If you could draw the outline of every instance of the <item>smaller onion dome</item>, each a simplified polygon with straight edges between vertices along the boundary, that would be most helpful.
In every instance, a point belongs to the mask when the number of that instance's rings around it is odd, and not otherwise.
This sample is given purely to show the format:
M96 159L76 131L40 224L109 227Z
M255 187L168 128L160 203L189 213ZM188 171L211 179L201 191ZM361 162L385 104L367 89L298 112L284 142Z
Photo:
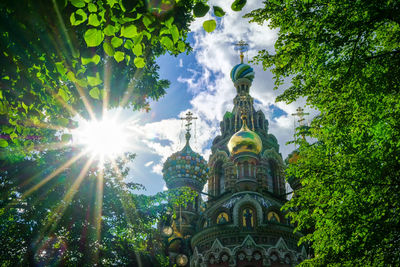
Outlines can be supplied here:
M255 74L253 70L249 65L242 63L241 63L237 65L233 67L233 68L230 75L233 82L235 82L239 79L241 78L245 78L251 81L252 82L254 78Z
M193 187L201 191L203 187L207 180L208 173L209 169L208 168L207 163L201 155L197 153L192 150L189 144L190 134L186 132L186 139L187 141L185 147L180 151L173 154L168 158L164 164L163 169L163 177L169 189L178 187L182 186L186 186Z
M230 153L232 156L243 152L249 152L253 153L258 154L261 152L262 148L262 142L258 134L252 131L248 128L246 123L245 116L242 116L243 123L242 128L231 137L227 145Z

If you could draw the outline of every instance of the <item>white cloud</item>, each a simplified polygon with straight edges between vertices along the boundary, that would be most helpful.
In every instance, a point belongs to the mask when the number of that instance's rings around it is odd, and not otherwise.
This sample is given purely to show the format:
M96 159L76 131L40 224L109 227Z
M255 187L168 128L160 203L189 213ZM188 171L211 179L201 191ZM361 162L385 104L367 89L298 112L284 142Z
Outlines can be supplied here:
M144 164L146 165L143 166L147 167L151 166L154 162L155 161L150 161Z
M242 12L235 12L230 9L231 1L209 1L210 6L216 5L221 6L227 14L218 21L217 29L211 33L206 33L201 26L204 21L212 18L209 14L202 18L196 19L191 26L194 42L193 51L198 67L194 69L186 69L190 74L186 76L182 75L178 77L177 81L186 85L188 90L193 96L190 109L198 118L192 130L191 147L202 155L207 161L211 152L210 147L211 141L220 133L219 124L225 112L232 110L234 98L236 91L230 78L230 72L233 66L239 63L239 54L234 49L234 43L244 39L249 45L249 50L245 56L245 61L256 55L259 50L266 49L273 52L273 46L277 36L277 31L269 29L266 24L260 25L253 23L248 23L249 19L242 18L244 14L263 6L262 1L249 0ZM275 103L276 97L282 93L284 89L274 90L273 75L268 71L264 71L260 65L252 65L256 75L251 88L251 95L261 103L255 105L256 110L261 109L265 114L269 122L269 132L275 135L280 145L280 151L284 158L294 149L294 145L286 145L287 142L293 139L294 125L294 119L292 115L298 106L304 106L306 102L304 98L288 105L284 103ZM185 143L183 123L178 117L183 117L188 110L182 110L178 116L156 122L148 123L140 127L141 137L151 152L161 156L161 160L155 160L152 164L152 172L161 175L163 162L173 153L182 149ZM288 114L272 118L273 112L270 105L274 105ZM305 108L306 112L311 112L310 118L318 112ZM178 67L183 67L183 62L180 58Z

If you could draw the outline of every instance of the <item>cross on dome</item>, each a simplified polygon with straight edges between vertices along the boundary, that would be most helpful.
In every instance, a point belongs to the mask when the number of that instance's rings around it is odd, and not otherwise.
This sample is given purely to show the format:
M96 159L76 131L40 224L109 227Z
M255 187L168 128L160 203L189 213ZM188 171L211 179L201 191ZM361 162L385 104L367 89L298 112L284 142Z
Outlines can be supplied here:
M186 135L185 133L186 140L188 143L191 136L190 133L191 129L192 121L197 119L197 117L194 117L192 112L190 111L189 111L185 114L186 116L182 118L179 119L184 120L186 120L186 125L185 123L186 131Z
M240 55L241 63L243 63L244 54L243 53L247 51L248 51L248 45L245 41L241 40L239 42L235 44L235 50L239 50L240 51Z

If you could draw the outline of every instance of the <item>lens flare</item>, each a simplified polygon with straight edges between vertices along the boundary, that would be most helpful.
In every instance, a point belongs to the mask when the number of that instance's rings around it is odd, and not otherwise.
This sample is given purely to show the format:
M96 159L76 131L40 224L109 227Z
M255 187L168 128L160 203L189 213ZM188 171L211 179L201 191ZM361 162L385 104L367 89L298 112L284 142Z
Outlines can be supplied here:
M106 115L100 120L93 119L91 120L82 120L78 128L73 131L74 143L86 147L86 152L101 159L113 159L123 154L127 150L129 135L128 124L118 120L117 116L110 117Z

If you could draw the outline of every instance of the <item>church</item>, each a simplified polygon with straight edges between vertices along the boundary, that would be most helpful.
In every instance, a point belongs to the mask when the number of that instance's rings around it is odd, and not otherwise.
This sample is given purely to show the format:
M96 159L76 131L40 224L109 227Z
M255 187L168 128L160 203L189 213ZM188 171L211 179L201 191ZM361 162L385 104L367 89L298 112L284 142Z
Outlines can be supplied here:
M180 266L202 267L231 266L256 267L260 266L283 267L295 266L307 257L305 248L296 246L302 234L293 232L293 227L280 209L286 200L284 172L284 164L276 137L268 132L268 123L263 112L255 110L250 92L251 85L255 75L251 67L243 62L243 51L240 52L241 63L233 67L230 75L237 94L233 100L234 106L231 112L227 111L220 124L221 135L214 139L211 148L212 152L208 162L190 147L190 123L193 118L191 111L187 113L186 144L182 150L171 155L163 165L163 177L169 190L188 186L199 194L194 202L185 207L176 207L176 218L171 219L170 225L164 225L162 230L167 239L167 250L171 263ZM208 183L208 192L203 192L205 183ZM207 195L207 201L203 201L202 194Z

